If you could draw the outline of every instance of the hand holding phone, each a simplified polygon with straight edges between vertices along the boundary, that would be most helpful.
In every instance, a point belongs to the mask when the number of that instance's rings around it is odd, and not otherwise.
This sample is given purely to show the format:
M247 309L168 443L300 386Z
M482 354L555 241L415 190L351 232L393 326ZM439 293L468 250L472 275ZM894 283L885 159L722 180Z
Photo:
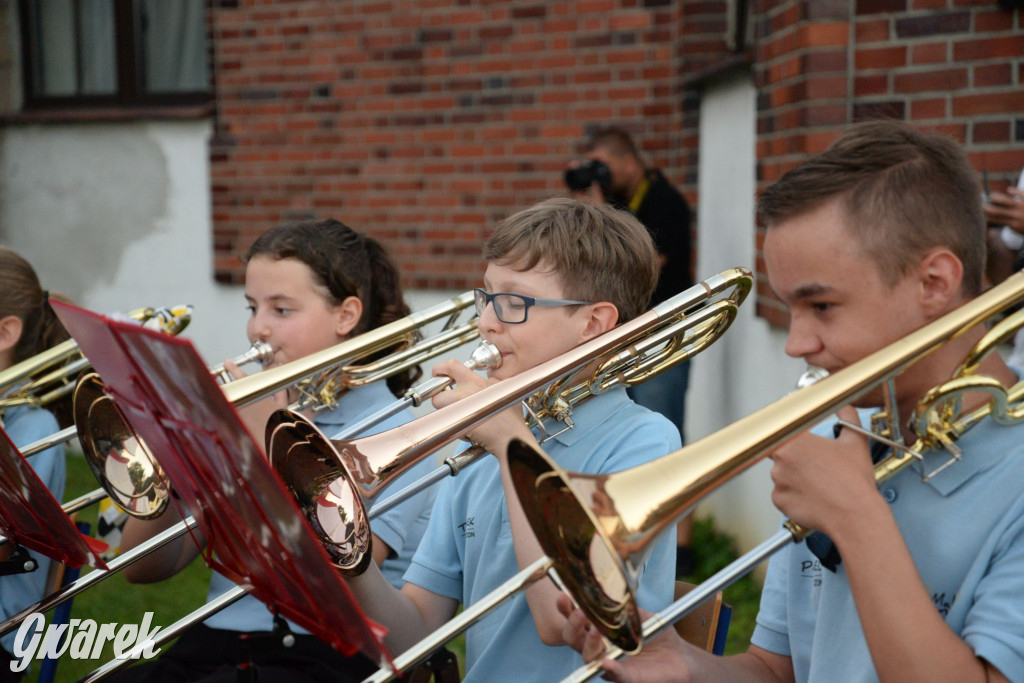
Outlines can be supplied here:
M987 173L983 171L983 180L986 202L983 207L988 221L998 224L1003 223L1000 235L1004 245L1013 251L1020 250L1024 245L1024 170L1022 170L1015 188L1010 188L1004 193L991 193L988 188L987 179Z

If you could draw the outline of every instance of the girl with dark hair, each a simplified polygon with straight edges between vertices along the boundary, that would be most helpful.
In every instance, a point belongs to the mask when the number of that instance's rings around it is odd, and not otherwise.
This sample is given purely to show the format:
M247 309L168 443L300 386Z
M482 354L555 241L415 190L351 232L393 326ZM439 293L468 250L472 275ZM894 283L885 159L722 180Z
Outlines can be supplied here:
M37 274L27 261L11 249L0 247L0 363L0 372L32 357L67 339L69 335L56 317L48 302L48 295L41 287ZM0 424L15 446L20 447L57 432L60 426L54 412L70 417L70 400L63 399L47 408L27 405L16 405L0 410ZM0 622L45 596L50 559L30 551L39 564L33 572L0 576ZM56 446L29 457L29 463L57 500L62 497L65 483L65 460L63 446ZM17 681L22 675L11 671L8 664L16 635L12 633L0 640L0 682ZM10 543L0 546L0 560L7 559L14 550Z
M246 254L246 301L251 314L246 328L250 339L268 342L274 353L270 366L283 365L410 314L400 289L398 272L379 243L334 220L276 226L258 238ZM250 595L189 631L159 659L125 670L113 680L236 682L238 666L251 666L263 681L360 681L378 668L362 655L344 657L294 624L288 626L296 636L294 645L286 648L267 607ZM428 489L372 520L373 557L387 577L398 586L426 526L435 493ZM402 394L421 373L417 367L391 379L388 387L380 382L344 391L335 406L308 416L328 437L376 412ZM187 541L151 554L124 572L131 582L152 582L168 578L186 566L199 552L194 543ZM290 402L285 391L240 410L251 433L261 441L268 414ZM131 548L177 521L175 514L166 514L154 522L130 519L121 545ZM214 571L211 579L208 602L233 587L232 581ZM398 488L414 481L434 467L427 458L401 477ZM389 429L412 419L407 411L375 427L374 432ZM229 361L225 365L236 378L245 374Z

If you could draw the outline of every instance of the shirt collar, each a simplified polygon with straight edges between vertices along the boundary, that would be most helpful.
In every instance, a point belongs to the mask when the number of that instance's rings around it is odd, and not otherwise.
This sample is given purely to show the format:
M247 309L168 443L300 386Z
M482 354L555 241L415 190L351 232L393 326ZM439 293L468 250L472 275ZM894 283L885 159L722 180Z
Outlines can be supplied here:
M963 453L962 460L953 463L927 481L940 494L947 496L974 476L983 472L1002 459L1005 454L1002 449L992 447L991 442L1000 443L1000 433L992 430L1003 430L1011 427L996 424L990 417L986 417L956 440L956 445ZM923 471L928 473L945 464L952 455L945 449L928 451L924 456ZM1021 369L1010 367L1020 381Z
M1007 427L995 424L993 420L986 418L964 434L956 441L956 445L963 453L962 459L953 463L930 478L927 482L931 487L944 496L948 496L973 477L990 468L1005 456L1005 452L986 444L987 441L998 441L999 435L989 431L995 429L1006 429ZM932 472L946 463L952 456L947 449L933 449L924 454L923 469L925 473Z
M571 446L605 422L602 418L607 416L618 406L629 400L624 387L618 386L599 394L592 394L588 400L581 402L572 408L571 417L575 427L563 431L552 439L565 446ZM549 420L544 422L548 433L554 433L564 428L564 424L553 420Z
M340 428L356 423L392 402L397 400L388 388L386 381L377 381L366 385L353 387L341 395L334 409L321 411L315 414L315 423Z

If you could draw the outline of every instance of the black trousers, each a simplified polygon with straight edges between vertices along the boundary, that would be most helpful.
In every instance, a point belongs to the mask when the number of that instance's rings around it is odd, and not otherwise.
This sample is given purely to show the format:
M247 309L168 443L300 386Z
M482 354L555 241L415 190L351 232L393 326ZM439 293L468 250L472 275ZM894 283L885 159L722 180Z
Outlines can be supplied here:
M167 649L156 658L124 669L106 678L107 681L129 683L271 683L312 683L331 682L344 683L362 681L379 667L360 653L348 658L311 635L296 635L293 647L284 647L278 635L264 632L250 633L244 642L239 632L214 629L200 624L187 630L173 646Z
M0 683L16 683L22 679L24 672L16 673L11 670L10 665L14 660L13 656L4 648L0 646ZM39 666L37 662L33 661L32 664Z

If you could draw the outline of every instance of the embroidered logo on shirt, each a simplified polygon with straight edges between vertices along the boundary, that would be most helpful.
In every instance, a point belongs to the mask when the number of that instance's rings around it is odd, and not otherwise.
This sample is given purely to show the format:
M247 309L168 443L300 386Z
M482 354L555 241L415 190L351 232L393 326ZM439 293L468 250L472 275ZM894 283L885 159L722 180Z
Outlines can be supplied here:
M813 579L813 586L820 586L822 581L822 567L819 559L812 560L805 560L801 562L800 573L801 577L804 578Z
M464 538L470 538L475 537L474 517L468 517L464 523L457 526L462 530Z
M933 593L931 597L938 611L943 617L947 616L952 603L952 601L948 599L945 592L940 593Z

